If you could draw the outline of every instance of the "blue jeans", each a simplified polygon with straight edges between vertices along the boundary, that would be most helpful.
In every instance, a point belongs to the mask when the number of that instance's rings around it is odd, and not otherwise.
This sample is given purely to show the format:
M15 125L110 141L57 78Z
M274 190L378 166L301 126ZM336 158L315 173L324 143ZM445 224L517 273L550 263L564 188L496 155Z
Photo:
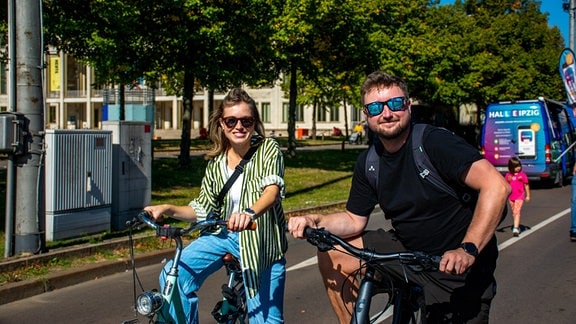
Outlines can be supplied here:
M572 232L576 232L576 175L573 175L572 178L572 188L571 186L572 192L572 196L570 199L570 204L572 223L571 221L570 230Z
M188 323L199 323L198 314L198 298L196 294L206 279L223 266L222 256L226 253L230 253L236 257L240 257L239 245L237 232L233 233L223 230L217 235L207 234L200 237L187 246L182 252L179 269L178 286L181 299ZM283 258L273 263L265 272L264 270L258 293L255 297L247 299L248 313L249 323L283 323L283 307L284 289L286 276L285 269L286 260ZM169 261L166 265L160 275L160 282L162 292L166 276L173 261ZM174 310L172 306L170 312L174 318Z

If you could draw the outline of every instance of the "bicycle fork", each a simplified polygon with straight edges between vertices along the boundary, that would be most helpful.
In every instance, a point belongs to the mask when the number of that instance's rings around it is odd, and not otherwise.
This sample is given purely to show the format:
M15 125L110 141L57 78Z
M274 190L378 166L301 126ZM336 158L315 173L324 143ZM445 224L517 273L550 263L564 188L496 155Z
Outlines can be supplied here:
M376 280L374 279L375 271L372 267L367 267L366 270L365 276L361 283L356 303L354 307L354 313L351 320L351 324L362 324L370 322L370 314L369 314L371 303L374 287Z

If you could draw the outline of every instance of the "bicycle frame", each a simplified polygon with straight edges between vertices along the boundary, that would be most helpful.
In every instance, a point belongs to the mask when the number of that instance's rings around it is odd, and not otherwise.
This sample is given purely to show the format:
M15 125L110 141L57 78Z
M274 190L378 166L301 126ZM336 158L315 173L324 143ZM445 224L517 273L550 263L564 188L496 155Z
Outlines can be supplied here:
M310 243L318 247L320 251L336 250L335 245L340 245L347 253L367 263L366 264L364 276L361 280L357 298L352 315L351 324L370 323L370 310L372 299L375 294L375 288L381 281L375 277L377 272L386 274L385 266L380 264L387 261L397 261L417 271L437 271L440 257L431 255L421 252L403 252L382 254L366 249L360 249L351 245L337 236L323 229L306 228L305 235ZM420 318L416 319L413 313L422 311L425 306L423 302L423 292L420 286L410 284L406 274L404 274L404 281L392 279L399 284L390 286L388 291L393 301L393 323L397 324L409 321L420 323Z
M226 226L226 221L219 219L210 219L192 224L189 228L185 229L177 227L167 226L162 227L149 218L149 214L144 210L132 221L128 222L130 226L136 226L142 222L156 230L156 235L165 239L172 238L176 243L176 247L173 262L166 276L164 287L161 293L155 289L141 293L135 300L135 308L139 314L147 317L155 323L187 323L177 283L180 259L183 247L182 236L196 230L202 232L215 226ZM222 287L223 299L217 304L212 313L218 323L234 323L238 320L243 323L246 316L246 305L242 274L239 262L231 254L226 254L223 259L228 276L228 284ZM176 319L170 313L170 308L173 304L175 308ZM139 322L136 320L122 322L126 324Z

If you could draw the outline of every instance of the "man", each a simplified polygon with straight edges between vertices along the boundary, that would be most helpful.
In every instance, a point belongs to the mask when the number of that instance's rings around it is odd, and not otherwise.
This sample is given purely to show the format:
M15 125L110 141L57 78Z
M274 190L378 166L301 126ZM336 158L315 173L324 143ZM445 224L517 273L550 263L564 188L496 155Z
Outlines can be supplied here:
M422 251L442 256L438 272L412 276L424 289L429 322L487 322L490 303L495 293L494 273L498 251L494 233L506 205L506 199L510 191L508 184L496 169L479 154L477 150L450 132L432 127L423 134L422 144L433 164L445 181L455 188L470 188L478 193L477 203L472 205L454 197L420 178L414 162L411 147L411 105L406 84L402 79L377 71L369 75L362 86L361 95L369 128L375 135L375 143L379 158L378 188L374 191L366 174L366 151L358 158L345 211L327 215L313 214L290 218L288 229L295 238L302 238L305 227L322 227L335 234L345 238L353 245L373 248L378 252L409 250ZM347 276L358 269L359 260L337 251L318 254L319 267L331 303L341 323L349 323L351 306L354 302L354 282ZM391 221L394 231L365 231L369 216L377 203Z

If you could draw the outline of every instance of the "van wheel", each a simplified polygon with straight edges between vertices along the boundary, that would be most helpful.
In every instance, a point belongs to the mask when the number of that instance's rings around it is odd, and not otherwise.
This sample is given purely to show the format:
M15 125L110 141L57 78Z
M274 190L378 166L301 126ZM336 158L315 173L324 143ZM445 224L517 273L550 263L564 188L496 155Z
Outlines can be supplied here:
M561 169L557 174L555 182L554 182L557 187L563 187L565 185L564 180L565 182L563 172Z

